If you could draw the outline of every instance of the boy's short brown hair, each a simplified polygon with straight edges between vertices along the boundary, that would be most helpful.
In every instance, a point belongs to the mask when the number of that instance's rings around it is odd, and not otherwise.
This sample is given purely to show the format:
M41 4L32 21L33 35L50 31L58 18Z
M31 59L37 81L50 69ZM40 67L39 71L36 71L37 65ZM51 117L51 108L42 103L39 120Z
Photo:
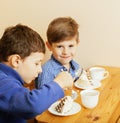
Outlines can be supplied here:
M43 40L38 33L27 26L19 24L15 25L17 26L14 26L7 28L3 34L2 38L0 40L0 62L4 61L8 61L7 60L10 55L17 54L21 56L21 58L24 58L28 56L33 52L40 52L45 53L45 45Z
M76 37L76 41L79 42L79 34L78 30L79 26L75 20L70 17L61 17L54 19L49 25L47 31L47 38L49 43L51 44L56 42L60 42L64 40L69 40L73 38L75 35Z

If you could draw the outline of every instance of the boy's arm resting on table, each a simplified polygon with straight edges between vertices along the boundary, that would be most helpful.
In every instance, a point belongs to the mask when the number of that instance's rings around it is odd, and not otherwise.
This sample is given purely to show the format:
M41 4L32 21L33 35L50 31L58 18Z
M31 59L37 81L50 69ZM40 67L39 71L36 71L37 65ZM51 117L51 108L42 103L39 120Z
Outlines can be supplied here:
M0 89L1 96L2 95L3 95L0 100L1 101L0 108L1 110L5 111L5 110L9 112L9 113L13 113L13 115L15 115L19 117L25 118L25 119L34 117L39 114L40 114L44 111L48 109L50 105L56 101L64 96L64 92L60 86L55 82L50 82L42 87L42 89L35 89L31 91L21 86L19 86L15 84L5 83L7 84L3 87L7 89Z

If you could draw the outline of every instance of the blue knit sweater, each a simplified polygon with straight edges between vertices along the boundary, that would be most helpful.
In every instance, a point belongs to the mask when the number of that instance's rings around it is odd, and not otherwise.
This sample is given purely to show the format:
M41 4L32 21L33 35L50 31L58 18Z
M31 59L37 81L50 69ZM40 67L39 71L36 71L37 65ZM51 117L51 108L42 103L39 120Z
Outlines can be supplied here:
M26 123L26 119L32 118L39 114L48 109L50 105L56 101L64 96L64 92L56 82L51 82L46 84L40 89L35 89L31 91L24 87L23 86L24 83L22 79L16 71L4 64L0 63L0 123Z

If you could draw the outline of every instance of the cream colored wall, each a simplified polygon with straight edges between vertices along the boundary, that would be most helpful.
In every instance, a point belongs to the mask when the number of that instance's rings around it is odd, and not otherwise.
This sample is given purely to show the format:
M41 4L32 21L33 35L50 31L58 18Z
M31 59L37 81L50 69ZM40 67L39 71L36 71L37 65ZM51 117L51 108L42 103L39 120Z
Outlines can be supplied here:
M0 36L2 36L2 34L5 28L12 25L19 23L25 24L31 27L40 33L44 40L46 40L46 30L49 23L52 19L61 16L70 16L74 18L80 25L80 38L81 42L78 49L78 53L76 55L75 59L85 68L96 64L103 65L115 66L120 67L120 59L119 55L120 49L120 9L119 4L120 6L120 1L118 0L58 0L5 0L0 0ZM47 60L50 54L48 51L47 54L45 58L45 62Z

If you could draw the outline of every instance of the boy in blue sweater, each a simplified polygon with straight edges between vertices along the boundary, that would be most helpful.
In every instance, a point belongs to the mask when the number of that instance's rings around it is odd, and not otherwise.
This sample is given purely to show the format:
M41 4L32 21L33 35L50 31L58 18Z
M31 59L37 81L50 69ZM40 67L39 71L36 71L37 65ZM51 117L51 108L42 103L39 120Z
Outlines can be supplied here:
M77 78L75 73L79 70L81 71L81 66L74 60L73 59L76 53L76 50L79 43L79 34L78 30L79 26L77 23L73 18L69 17L60 17L56 18L52 21L51 22L48 27L47 32L47 43L46 41L47 46L52 53L51 57L42 67L42 75L41 73L35 81L35 84L36 88L40 88L45 84L52 81L55 78L57 74L61 72L62 71L68 71L72 76L75 80ZM51 81L47 81L50 80L52 80Z
M35 89L30 91L30 90L24 87L24 83L28 83L28 84L34 80L38 75L38 74L42 72L41 63L44 57L45 51L45 45L42 39L38 33L27 26L19 24L18 25L11 27L7 28L4 33L1 39L0 40L0 123L26 123L26 119L32 118L39 114L48 109L50 105L56 101L64 96L64 93L63 88L68 88L72 86L73 82L73 80L71 76L68 72L62 72L56 76L56 78L50 82L46 84L40 89Z

